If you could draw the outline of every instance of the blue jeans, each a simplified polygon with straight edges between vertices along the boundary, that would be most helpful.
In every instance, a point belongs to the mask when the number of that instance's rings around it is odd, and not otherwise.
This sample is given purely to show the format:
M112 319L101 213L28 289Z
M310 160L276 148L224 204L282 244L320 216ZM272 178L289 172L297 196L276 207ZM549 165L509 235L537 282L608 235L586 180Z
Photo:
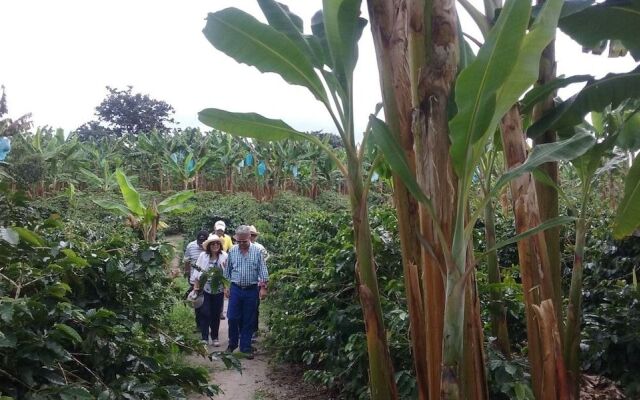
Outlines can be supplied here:
M230 294L227 313L229 328L229 348L234 349L238 347L238 340L240 345L240 351L246 353L251 353L251 339L254 329L254 320L257 307L258 295L258 290L257 286L247 289L243 289L232 283L230 290Z

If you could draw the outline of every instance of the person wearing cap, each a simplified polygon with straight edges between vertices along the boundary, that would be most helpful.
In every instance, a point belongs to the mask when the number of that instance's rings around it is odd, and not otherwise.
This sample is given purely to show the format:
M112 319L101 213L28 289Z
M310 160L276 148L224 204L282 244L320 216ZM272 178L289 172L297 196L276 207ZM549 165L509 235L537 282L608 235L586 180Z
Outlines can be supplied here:
M225 289L225 294L229 299L227 311L227 316L229 323L229 343L227 351L232 352L240 345L240 351L246 354L247 359L254 359L251 344L251 339L254 327L254 321L258 298L264 298L267 293L268 271L261 252L259 248L251 243L250 236L251 231L249 226L241 225L236 230L236 244L229 251L225 276L231 283L230 289Z
M187 244L183 258L185 278L186 276L189 281L190 287L187 293L192 292L195 280L194 275L196 269L192 267L197 265L196 263L201 253L204 252L202 245L209 235L208 231L204 230L200 230L197 234L195 240ZM196 310L195 317L196 325L199 329L200 325L199 315Z
M262 255L265 262L269 259L269 255L265 247L261 244L257 242L257 240L259 233L254 225L250 225L250 238L251 242L254 246L258 247ZM255 316L253 324L253 331L254 339L257 339L258 334L259 318L260 299L258 299L257 303Z
M223 284L212 285L210 278L202 283L202 275L213 270L217 270L218 276L222 277L228 255L222 249L222 243L221 238L212 233L202 245L204 250L200 255L196 263L197 269L195 276L194 290L203 290L204 300L202 307L195 310L199 314L201 337L203 342L208 343L210 337L213 346L216 347L220 346L218 336L220 321L220 316L224 305ZM208 276L214 276L209 273Z
M216 234L220 237L222 241L223 249L227 253L233 245L233 244L232 240L230 236L225 234L226 226L225 222L221 220L218 221L214 223L214 230Z

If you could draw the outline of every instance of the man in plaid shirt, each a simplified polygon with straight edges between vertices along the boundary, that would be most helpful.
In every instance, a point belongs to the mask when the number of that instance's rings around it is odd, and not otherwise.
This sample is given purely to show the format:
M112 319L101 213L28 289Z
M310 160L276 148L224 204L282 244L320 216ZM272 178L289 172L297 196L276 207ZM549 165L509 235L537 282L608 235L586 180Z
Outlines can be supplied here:
M227 316L229 324L229 343L227 351L232 353L240 344L240 351L246 354L247 358L253 359L253 354L251 346L251 339L253 332L253 321L256 312L258 298L263 299L267 293L268 271L260 249L251 243L250 238L251 231L249 226L241 225L236 230L236 243L228 253L227 266L224 272L225 277L232 282L230 289L225 289L225 294L229 299L227 311Z

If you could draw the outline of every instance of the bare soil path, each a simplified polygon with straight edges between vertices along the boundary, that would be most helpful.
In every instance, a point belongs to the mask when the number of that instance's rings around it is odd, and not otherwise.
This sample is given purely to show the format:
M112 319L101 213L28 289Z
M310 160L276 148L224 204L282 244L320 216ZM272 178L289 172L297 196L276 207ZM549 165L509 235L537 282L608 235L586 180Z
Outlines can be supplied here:
M214 398L224 400L269 400L276 399L299 400L320 400L331 399L330 395L325 391L302 381L302 369L295 366L272 363L270 355L264 351L261 341L264 334L259 339L254 345L257 349L254 360L241 359L242 373L234 369L226 369L222 361L216 358L212 361L203 357L192 355L186 358L187 362L207 368L210 372L210 382L220 386L224 393ZM165 237L176 249L176 254L171 266L172 275L177 276L181 274L182 243L184 239L181 235L173 235ZM219 333L220 347L208 346L209 352L224 351L228 345L228 320L221 320ZM189 400L205 400L209 397L198 395L191 395ZM267 328L261 323L260 331L264 332ZM224 310L226 316L227 301L225 300Z

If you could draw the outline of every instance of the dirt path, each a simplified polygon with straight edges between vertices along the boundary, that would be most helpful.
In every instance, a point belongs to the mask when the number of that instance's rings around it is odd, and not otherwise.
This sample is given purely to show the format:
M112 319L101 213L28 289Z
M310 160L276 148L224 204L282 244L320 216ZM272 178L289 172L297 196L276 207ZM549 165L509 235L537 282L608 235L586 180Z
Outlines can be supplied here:
M189 363L206 367L210 372L210 382L220 386L224 393L214 398L225 400L273 400L277 399L298 400L325 400L331 398L325 391L302 382L301 368L296 368L289 365L281 365L272 363L269 354L263 351L262 341L263 334L254 345L257 349L254 360L241 359L242 373L234 369L226 369L222 361L218 359L211 360L198 356L191 355L185 359ZM180 235L172 235L164 238L176 248L176 253L171 266L172 275L178 277L181 273L180 261L182 257L181 251L184 238ZM221 320L219 332L220 347L207 346L210 352L224 351L228 345L228 320ZM191 395L189 400L205 400L209 397L198 395ZM261 321L260 331L265 332L266 328ZM225 300L224 311L226 316L227 300Z

